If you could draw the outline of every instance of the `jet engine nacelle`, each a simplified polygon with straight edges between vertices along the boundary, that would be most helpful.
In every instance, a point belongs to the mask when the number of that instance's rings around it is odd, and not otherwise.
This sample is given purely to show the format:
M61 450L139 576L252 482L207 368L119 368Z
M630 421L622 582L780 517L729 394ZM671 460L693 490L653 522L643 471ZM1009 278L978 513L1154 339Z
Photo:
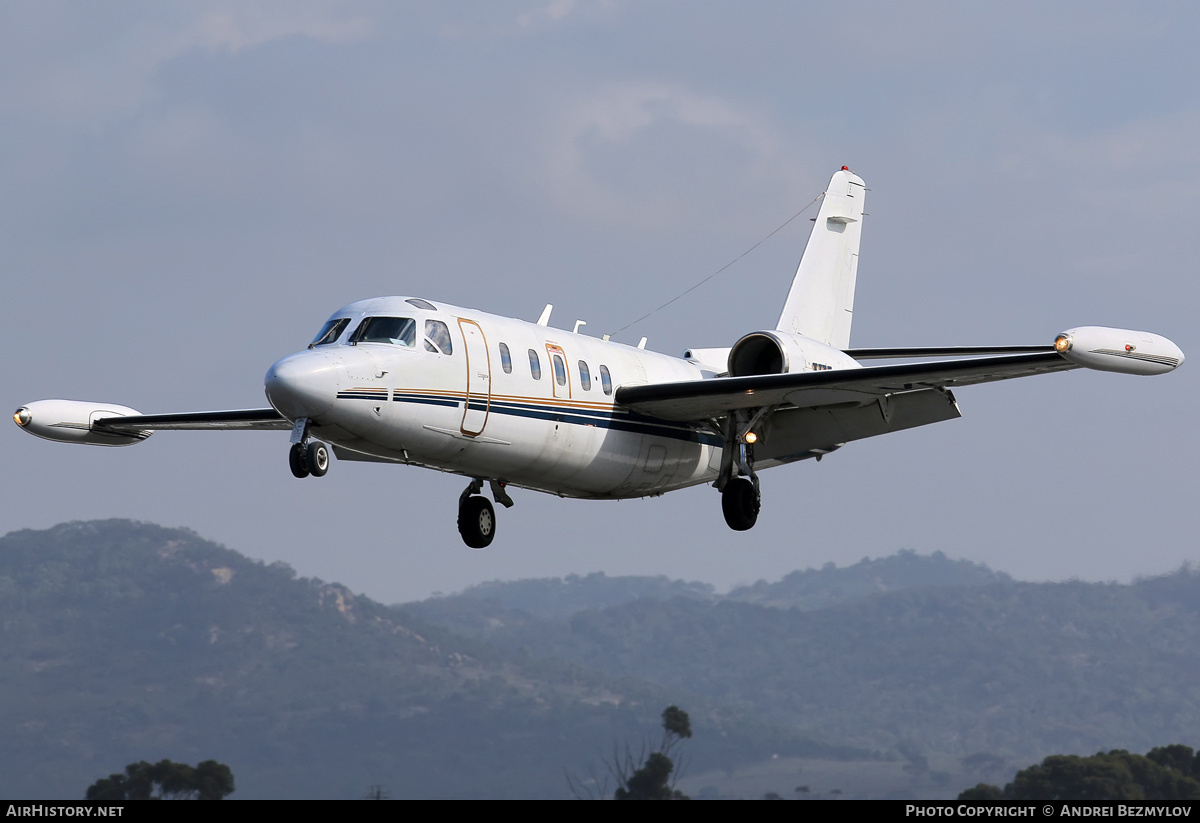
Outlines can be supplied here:
M1075 364L1092 369L1130 374L1147 375L1162 374L1173 370L1183 362L1184 356L1179 347L1165 337L1147 332L1103 327L1090 326L1071 329L1059 334L1055 341L1055 349L1066 359Z
M728 361L729 375L735 377L788 373L814 370L860 368L860 364L842 351L815 340L777 330L753 332L742 337L730 350Z
M19 427L36 436L55 441L106 446L125 446L140 442L150 436L151 432L142 430L134 434L111 432L95 428L96 421L105 418L141 415L137 410L119 405L94 402L55 399L32 402L18 409L14 414L14 420Z

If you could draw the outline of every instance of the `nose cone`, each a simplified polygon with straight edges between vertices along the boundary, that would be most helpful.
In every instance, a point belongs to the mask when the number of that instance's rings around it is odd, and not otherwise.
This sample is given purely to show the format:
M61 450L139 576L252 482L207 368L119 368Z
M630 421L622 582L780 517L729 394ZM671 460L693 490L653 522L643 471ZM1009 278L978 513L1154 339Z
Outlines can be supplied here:
M337 393L342 364L335 356L322 352L306 351L286 357L275 363L268 371L265 378L265 393L270 404L285 417L293 420L303 417L316 418L328 411L332 406Z

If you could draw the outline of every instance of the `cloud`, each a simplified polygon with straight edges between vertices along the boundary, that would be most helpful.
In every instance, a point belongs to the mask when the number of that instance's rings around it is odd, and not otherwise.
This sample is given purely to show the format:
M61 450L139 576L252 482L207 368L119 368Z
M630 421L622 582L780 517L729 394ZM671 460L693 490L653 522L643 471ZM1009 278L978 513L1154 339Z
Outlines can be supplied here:
M553 22L558 22L570 14L577 6L575 0L550 0L535 11L521 14L518 18L518 24L523 27L529 27L543 20L549 20Z
M128 116L154 99L154 80L163 65L193 51L222 51L233 53L287 37L300 37L341 44L369 36L372 26L365 16L344 11L340 5L303 2L223 2L202 4L91 4L63 7L50 4L6 4L0 12L0 115L32 115L65 125L100 130L113 119Z
M767 117L716 95L697 92L674 82L634 81L608 85L570 107L560 118L546 156L546 175L558 204L581 215L616 222L635 222L655 226L675 225L695 217L697 207L693 196L698 190L719 191L727 198L755 196L811 181L791 170L786 142Z
M191 29L188 38L210 49L222 48L234 52L285 37L298 36L335 43L347 43L367 37L372 29L369 21L361 16L332 13L329 4L298 3L291 2L280 4L273 3L237 4L204 14Z

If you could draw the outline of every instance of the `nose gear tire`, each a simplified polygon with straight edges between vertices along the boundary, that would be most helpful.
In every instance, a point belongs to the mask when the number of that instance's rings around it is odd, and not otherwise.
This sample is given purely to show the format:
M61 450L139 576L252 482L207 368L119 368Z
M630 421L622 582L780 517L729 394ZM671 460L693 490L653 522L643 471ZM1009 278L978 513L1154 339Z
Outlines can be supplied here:
M310 472L308 465L307 457L304 446L300 443L296 443L291 446L289 450L289 464L291 471L296 478L303 478L309 476Z
M327 445L318 441L311 441L308 446L305 455L305 462L309 472L315 477L323 477L329 469L330 460L329 451Z

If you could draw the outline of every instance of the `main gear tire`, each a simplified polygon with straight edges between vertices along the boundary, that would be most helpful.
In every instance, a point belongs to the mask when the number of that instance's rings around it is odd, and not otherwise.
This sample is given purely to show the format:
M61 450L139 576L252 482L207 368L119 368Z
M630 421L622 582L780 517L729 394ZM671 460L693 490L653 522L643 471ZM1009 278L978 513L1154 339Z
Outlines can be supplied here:
M490 501L483 496L469 496L460 505L458 519L458 529L465 544L472 549L482 549L490 545L495 535L496 521L494 509Z
M735 531L747 531L755 525L760 509L760 498L753 482L746 478L734 478L727 483L722 494L722 509L727 525Z

